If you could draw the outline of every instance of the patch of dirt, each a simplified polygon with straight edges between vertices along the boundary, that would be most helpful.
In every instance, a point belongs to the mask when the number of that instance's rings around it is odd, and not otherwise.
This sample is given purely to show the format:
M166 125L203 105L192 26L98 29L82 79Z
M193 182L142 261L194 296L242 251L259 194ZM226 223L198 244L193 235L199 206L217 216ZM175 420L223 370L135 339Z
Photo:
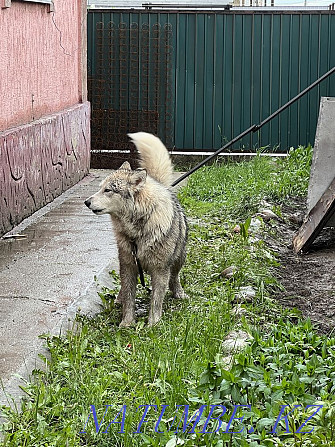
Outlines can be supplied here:
M285 289L276 296L279 302L287 307L295 307L301 310L304 317L309 317L321 333L335 332L335 228L324 228L311 247L308 253L296 255L292 248L292 239L300 227L306 209L304 199L295 199L282 207L282 220L269 224L275 226L277 235L273 237L267 237L268 244L278 253L281 266L279 272L279 280Z

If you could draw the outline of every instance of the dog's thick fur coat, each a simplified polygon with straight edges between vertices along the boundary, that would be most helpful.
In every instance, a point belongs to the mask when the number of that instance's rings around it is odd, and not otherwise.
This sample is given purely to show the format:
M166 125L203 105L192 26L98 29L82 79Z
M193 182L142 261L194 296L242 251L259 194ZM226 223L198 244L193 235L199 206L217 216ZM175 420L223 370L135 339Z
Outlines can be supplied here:
M102 183L98 192L86 200L85 204L96 214L110 214L117 241L119 255L121 287L116 302L122 304L123 309L120 327L131 326L135 320L135 299L138 270L132 251L133 243L137 248L137 257L145 271L150 274L152 283L152 293L148 324L153 325L157 323L161 317L162 313L163 300L168 286L175 298L183 298L184 294L179 278L179 273L186 257L187 224L185 215L171 187L173 169L169 155L163 143L154 135L142 132L128 134L140 153L140 169L132 170L128 162L123 163L119 169L112 172Z

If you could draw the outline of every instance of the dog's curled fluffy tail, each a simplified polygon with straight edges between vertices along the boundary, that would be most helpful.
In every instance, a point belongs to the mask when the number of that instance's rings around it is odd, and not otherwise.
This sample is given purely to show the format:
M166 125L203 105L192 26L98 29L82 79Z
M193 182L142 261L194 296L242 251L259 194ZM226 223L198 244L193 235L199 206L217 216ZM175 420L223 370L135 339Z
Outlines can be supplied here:
M173 179L172 175L173 173L173 168L169 154L166 148L159 138L151 134L144 132L138 132L136 133L129 133L128 135L136 146L137 149L140 155L140 167L146 169L149 175L157 181L166 186L171 186Z

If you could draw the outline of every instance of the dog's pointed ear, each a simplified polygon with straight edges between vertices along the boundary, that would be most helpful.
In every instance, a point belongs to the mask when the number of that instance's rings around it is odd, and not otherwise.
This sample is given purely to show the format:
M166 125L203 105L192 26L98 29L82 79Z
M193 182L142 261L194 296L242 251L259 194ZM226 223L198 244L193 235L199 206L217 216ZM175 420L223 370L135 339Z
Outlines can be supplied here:
M144 169L135 169L137 170L133 171L131 178L131 180L134 186L135 186L139 189L145 184L147 175L147 171Z
M131 167L128 161L125 161L119 168L119 169L126 170L131 170Z

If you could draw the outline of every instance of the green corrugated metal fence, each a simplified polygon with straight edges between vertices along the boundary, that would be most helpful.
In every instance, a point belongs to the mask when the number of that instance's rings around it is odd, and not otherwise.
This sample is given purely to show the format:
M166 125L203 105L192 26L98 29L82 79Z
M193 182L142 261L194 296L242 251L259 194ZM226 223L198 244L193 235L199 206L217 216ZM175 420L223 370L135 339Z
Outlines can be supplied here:
M95 84L103 81L96 68L100 64L108 64L109 53L105 51L104 58L97 51L99 32L104 29L103 39L109 39L108 29L137 26L139 30L143 29L169 29L168 51L164 52L165 40L159 42L160 51L154 50L155 45L142 46L140 37L134 44L138 52L137 63L142 64L145 51L149 52L147 58L153 58L151 51L156 51L164 65L166 86L160 81L155 88L162 92L159 96L162 102L157 110L157 132L169 145L181 150L215 150L253 124L257 124L335 65L335 14L331 12L231 12L137 11L95 10L88 13L88 72L91 91ZM266 146L278 146L281 153L291 146L313 143L317 121L320 96L335 96L335 76L333 75L269 123L256 134L245 137L238 146L248 150ZM127 108L143 113L143 103L128 100ZM133 71L129 62L128 67L122 74L123 79L127 74L129 84ZM105 95L119 95L119 91L105 88ZM94 117L95 101L94 95L90 94ZM140 84L143 77L138 69L137 78ZM129 88L129 97L137 93L134 89ZM111 82L105 72L103 83ZM116 38L113 45L121 44ZM121 70L116 62L115 71ZM164 109L168 97L168 109ZM115 98L106 100L116 103ZM95 125L92 121L92 134ZM129 127L128 131L138 130ZM168 118L170 124L164 125Z

